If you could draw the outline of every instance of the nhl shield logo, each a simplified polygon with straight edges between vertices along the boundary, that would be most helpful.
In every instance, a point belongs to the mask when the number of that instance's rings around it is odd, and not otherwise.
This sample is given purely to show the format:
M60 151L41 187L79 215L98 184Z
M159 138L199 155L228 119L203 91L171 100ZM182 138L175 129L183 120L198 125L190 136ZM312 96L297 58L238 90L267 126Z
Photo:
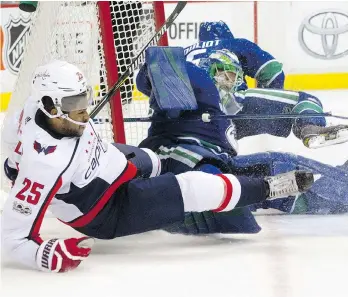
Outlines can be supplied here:
M9 22L5 26L6 39L6 43L5 52L6 50L5 58L8 68L13 74L17 74L19 70L25 47L27 43L30 32L30 19L24 19L10 19Z

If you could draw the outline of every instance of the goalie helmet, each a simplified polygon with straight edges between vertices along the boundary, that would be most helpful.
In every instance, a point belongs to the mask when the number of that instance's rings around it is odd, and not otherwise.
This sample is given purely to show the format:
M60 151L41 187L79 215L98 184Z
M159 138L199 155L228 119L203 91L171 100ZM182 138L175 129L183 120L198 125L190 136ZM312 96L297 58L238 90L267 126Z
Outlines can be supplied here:
M235 114L239 112L242 108L242 102L238 102L234 94L244 82L244 75L240 64L237 56L233 53L226 49L221 50L217 50L212 52L209 57L205 59L201 59L199 66L207 71L210 77L213 81L219 93L221 107L224 112L228 114Z
M65 61L56 60L45 65L37 67L32 78L32 90L31 97L37 102L39 109L43 111L45 115L51 118L62 117L74 122L73 120L68 117L67 113L77 110L87 109L92 99L92 88L88 85L84 74L77 67ZM56 115L52 115L45 110L42 100L42 98L47 96L51 98L55 107L58 111ZM83 124L85 123L76 122L78 124Z
M211 53L207 59L202 59L200 67L205 68L216 85L219 90L222 89L228 92L235 92L238 88L243 82L243 71L238 59L235 54L226 49L218 50Z

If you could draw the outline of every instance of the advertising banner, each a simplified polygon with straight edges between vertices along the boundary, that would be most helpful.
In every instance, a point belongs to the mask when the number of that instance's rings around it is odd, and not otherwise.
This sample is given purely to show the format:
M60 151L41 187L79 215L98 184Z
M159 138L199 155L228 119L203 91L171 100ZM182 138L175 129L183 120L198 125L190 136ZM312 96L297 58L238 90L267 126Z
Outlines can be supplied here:
M291 24L288 25L288 37L287 44L290 45L289 51L288 62L292 61L293 64L288 67L291 72L304 73L347 72L348 66L348 2L316 2L315 6L310 2L304 2L293 2L291 8Z

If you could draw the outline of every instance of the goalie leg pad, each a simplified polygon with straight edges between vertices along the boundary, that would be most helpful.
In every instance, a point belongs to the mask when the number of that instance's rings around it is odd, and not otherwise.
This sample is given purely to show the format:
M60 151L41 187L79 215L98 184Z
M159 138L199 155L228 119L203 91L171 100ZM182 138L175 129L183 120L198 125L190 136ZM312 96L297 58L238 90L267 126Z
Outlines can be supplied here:
M186 68L186 62L183 48L179 47L149 47L146 51L146 62L148 66L148 74L152 87L152 91L160 110L167 111L169 116L173 115L178 116L180 111L189 110L194 110L198 108L196 100Z

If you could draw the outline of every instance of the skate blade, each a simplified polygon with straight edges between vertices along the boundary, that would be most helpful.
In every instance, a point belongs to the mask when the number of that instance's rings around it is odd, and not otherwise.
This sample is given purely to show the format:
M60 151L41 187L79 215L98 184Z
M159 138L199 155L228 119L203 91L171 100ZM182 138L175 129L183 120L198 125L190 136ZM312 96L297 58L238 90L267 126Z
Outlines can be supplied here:
M311 149L315 149L328 146L344 143L348 141L348 129L344 129L332 134L320 135L311 137L307 142L307 147Z

